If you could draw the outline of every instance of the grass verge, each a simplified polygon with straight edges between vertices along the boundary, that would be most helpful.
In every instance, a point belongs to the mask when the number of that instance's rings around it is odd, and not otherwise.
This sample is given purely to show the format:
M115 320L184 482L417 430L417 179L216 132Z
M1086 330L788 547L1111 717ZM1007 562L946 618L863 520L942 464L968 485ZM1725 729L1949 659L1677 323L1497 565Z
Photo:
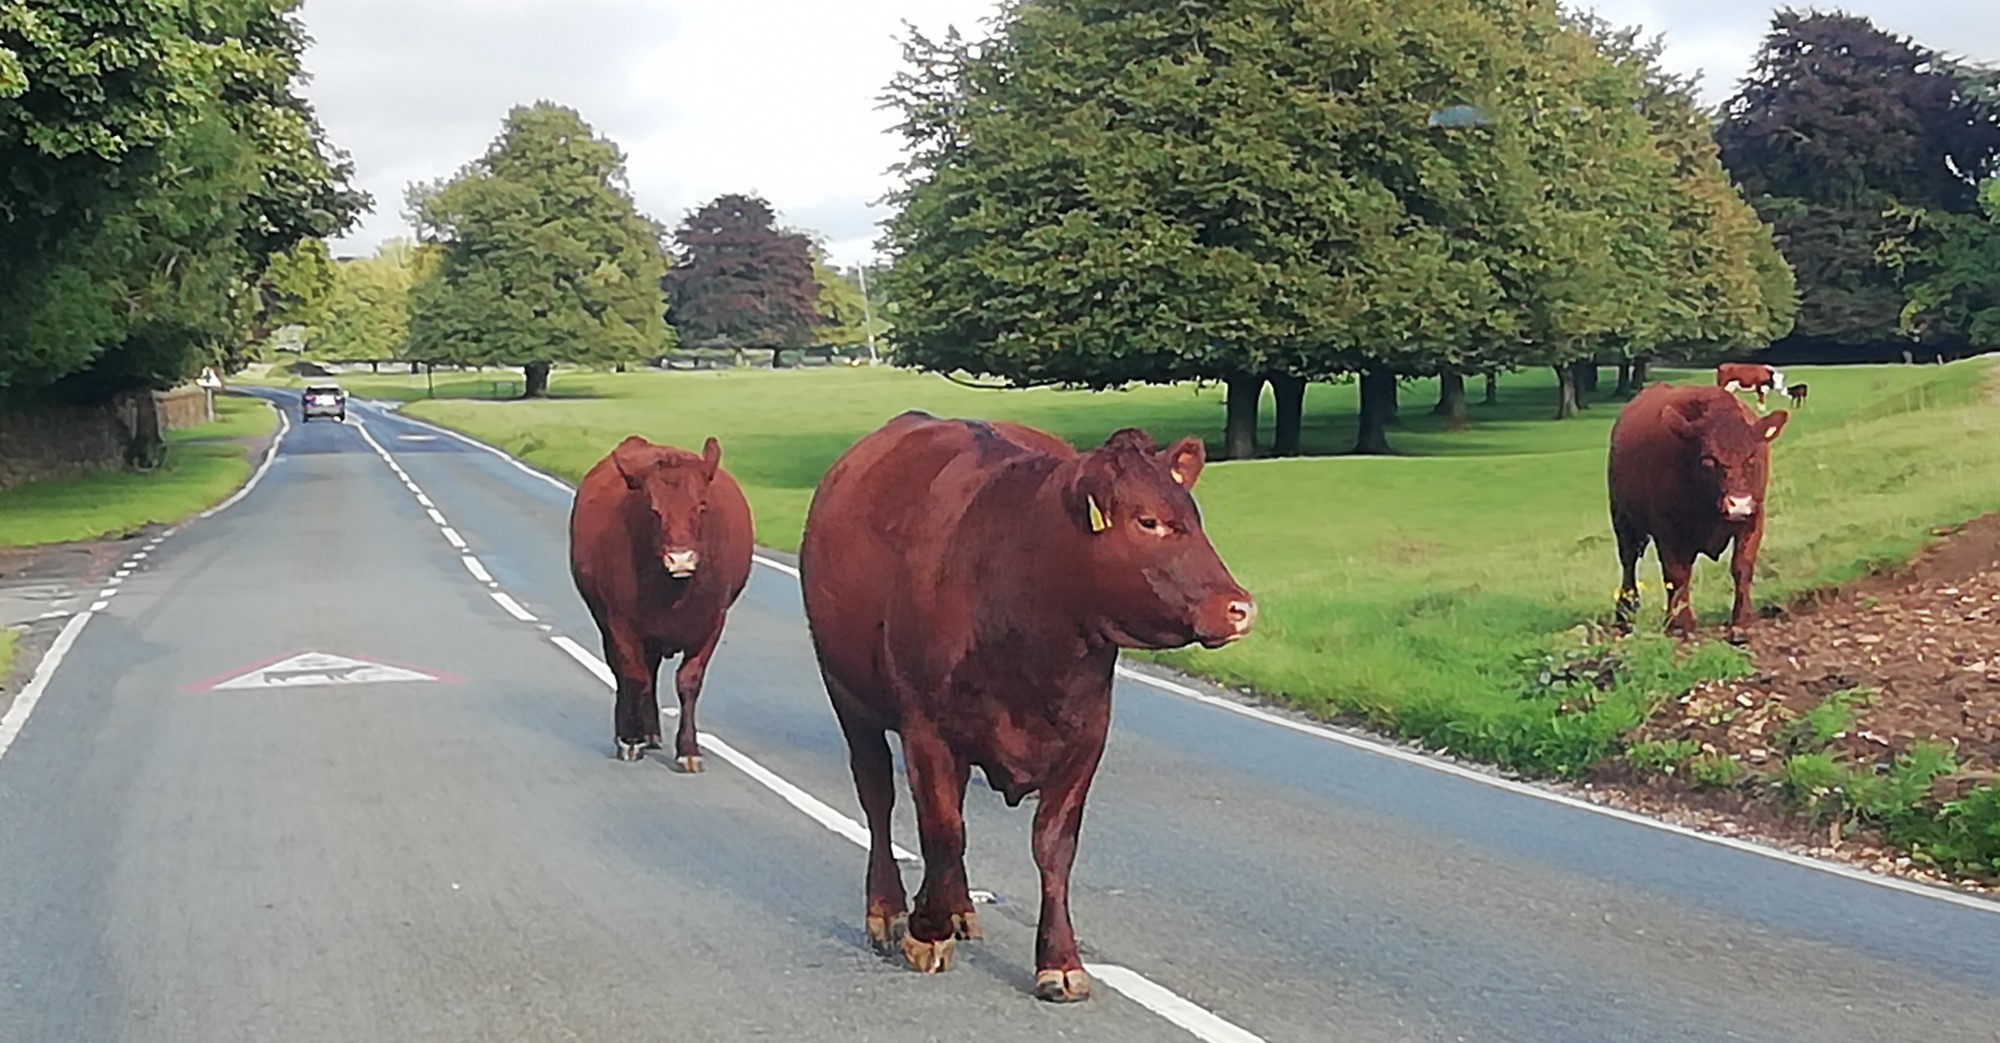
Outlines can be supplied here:
M1684 652L1653 636L1607 644L1591 628L1608 617L1618 576L1604 493L1604 445L1619 403L1604 402L1577 419L1551 423L1552 378L1532 372L1504 381L1497 405L1473 407L1474 428L1454 434L1429 412L1436 385L1421 381L1405 391L1393 458L1319 458L1215 464L1197 491L1214 543L1265 610L1255 636L1220 653L1185 649L1155 659L1298 706L1530 773L1573 776L1610 754L1659 701L1700 681L1741 673L1746 660L1729 647L1702 644ZM688 447L713 433L754 507L761 543L791 550L818 476L855 439L904 409L1021 420L1085 445L1129 424L1166 439L1220 429L1221 392L1184 386L1105 393L972 390L931 377L875 370L557 375L555 401L488 402L489 374L437 375L438 400L424 401L424 376L341 377L354 394L411 401L409 414L456 428L573 480L630 432ZM2000 414L1986 392L1987 363L1979 359L1944 367L1788 367L1790 381L1812 383L1814 394L1775 446L1769 524L1759 570L1758 601L1769 604L1909 558L1933 529L2000 509ZM1307 452L1338 453L1354 438L1352 385L1311 388L1305 437ZM1712 623L1728 608L1726 565L1706 562L1696 573L1696 608ZM1653 578L1646 593L1656 614L1664 601ZM1705 372L1663 377L1705 381Z
M3 686L9 677L19 636L17 631L5 628L0 628L0 686Z
M18 547L96 539L132 531L154 523L171 523L221 502L247 479L251 468L242 440L267 434L276 427L276 413L259 400L238 396L218 396L216 422L169 433L166 461L156 470L103 472L72 479L28 483L0 492L0 516L7 520L0 528L0 546Z

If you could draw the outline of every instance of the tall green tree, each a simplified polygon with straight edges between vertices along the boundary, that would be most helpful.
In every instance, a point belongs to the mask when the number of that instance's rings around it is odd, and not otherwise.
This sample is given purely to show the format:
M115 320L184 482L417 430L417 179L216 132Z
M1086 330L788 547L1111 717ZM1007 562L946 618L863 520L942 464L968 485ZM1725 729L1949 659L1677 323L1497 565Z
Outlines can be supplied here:
M879 329L871 330L873 311L864 298L857 272L836 267L828 262L822 251L814 249L817 318L815 336L818 343L842 350L850 350L865 345L871 332L879 333Z
M371 363L412 358L409 341L412 290L428 276L438 257L435 248L418 246L405 239L393 239L381 245L371 257L347 260L336 266L334 284L319 321L307 333L307 347L315 356L337 361L366 361Z
M71 4L16 4L0 7L0 162L8 170L0 200L0 385L87 400L177 381L243 343L260 307L256 287L271 259L303 240L344 231L370 201L347 184L352 168L327 142L310 108L297 94L300 54L308 41L296 17L297 0L225 0L197 6L84 1Z
M1963 332L1976 349L2000 348L2000 178L1983 183L1980 194L1982 213L1976 216L1943 213L1917 208L1901 208L1892 215L1901 223L1897 234L1884 246L1886 260L1898 273L1907 273L1906 302L1900 316L1900 329L1921 340L1933 325Z
M784 352L809 346L824 320L812 240L807 235L779 227L774 209L759 196L725 194L690 212L675 233L675 262L665 278L670 300L668 319L686 342L696 346L772 350L774 367Z
M1974 214L1976 180L1993 172L2000 153L2000 111L1966 71L1907 38L1883 31L1863 16L1779 11L1749 75L1726 106L1717 135L1724 163L1766 220L1776 225L1780 248L1796 270L1801 298L1795 333L1801 340L1839 344L1873 344L1895 339L1905 296L1877 251L1897 229L1887 210L1910 206L1941 214ZM1964 334L1940 324L1928 333L1947 339Z
M446 183L412 186L408 201L420 239L437 249L436 265L411 294L409 357L433 362L520 367L525 371L523 397L545 397L550 369L555 363L606 366L657 356L671 346L660 286L666 263L658 225L638 212L626 184L624 155L614 143L596 134L575 110L546 101L513 109L487 152Z

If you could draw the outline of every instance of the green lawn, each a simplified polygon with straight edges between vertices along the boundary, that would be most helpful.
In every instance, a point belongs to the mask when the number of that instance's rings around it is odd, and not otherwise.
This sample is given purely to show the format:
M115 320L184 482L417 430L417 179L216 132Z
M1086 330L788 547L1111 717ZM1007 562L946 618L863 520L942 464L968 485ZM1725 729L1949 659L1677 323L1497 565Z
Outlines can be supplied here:
M149 523L171 523L219 503L246 480L251 467L241 439L259 436L276 428L276 413L265 404L249 397L217 396L217 422L170 433L166 464L150 474L130 471L105 472L74 479L30 483L0 492L0 515L7 523L0 531L0 546L25 546L93 539L138 529Z
M1473 406L1474 429L1450 434L1429 412L1436 386L1422 381L1405 391L1393 458L1325 458L1213 464L1196 490L1215 543L1264 610L1254 637L1224 652L1182 651L1160 657L1174 665L1330 716L1353 716L1390 731L1526 770L1572 773L1605 754L1655 700L1695 679L1741 668L1737 653L1714 644L1680 657L1657 638L1621 643L1612 690L1577 700L1564 685L1563 658L1587 650L1569 631L1608 618L1618 574L1604 496L1604 445L1619 403L1605 402L1575 420L1552 423L1552 375L1528 373L1504 381L1498 406ZM611 374L557 373L551 402L449 401L448 395L489 396L493 374L437 375L438 401L414 402L408 413L462 430L573 480L629 433L692 447L712 433L724 444L724 463L746 487L764 545L794 549L812 488L828 464L858 436L906 408L1023 421L1088 444L1125 425L1144 426L1161 442L1194 432L1215 439L1223 413L1219 388L1168 387L1109 393L974 390L906 372L843 370ZM2000 509L2000 416L1986 384L1986 361L1939 367L1788 367L1788 380L1812 384L1813 396L1776 444L1769 524L1756 592L1764 604L1907 558L1934 528ZM1308 451L1337 453L1353 441L1354 388L1317 385L1308 396ZM422 399L423 376L341 376L344 386L365 397ZM1697 608L1710 623L1727 611L1730 584L1723 562L1697 570ZM1649 609L1660 610L1656 567L1647 564ZM1661 375L1674 380L1708 380L1705 372Z
M0 685L4 684L9 675L15 653L16 646L20 633L11 629L0 629Z

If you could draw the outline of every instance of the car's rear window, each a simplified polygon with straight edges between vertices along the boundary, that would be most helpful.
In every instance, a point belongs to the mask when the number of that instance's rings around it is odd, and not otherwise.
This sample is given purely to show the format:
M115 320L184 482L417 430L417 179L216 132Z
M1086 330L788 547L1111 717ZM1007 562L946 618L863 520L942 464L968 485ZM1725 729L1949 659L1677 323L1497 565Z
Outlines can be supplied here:
M333 386L312 386L305 389L307 394L340 394L340 388Z

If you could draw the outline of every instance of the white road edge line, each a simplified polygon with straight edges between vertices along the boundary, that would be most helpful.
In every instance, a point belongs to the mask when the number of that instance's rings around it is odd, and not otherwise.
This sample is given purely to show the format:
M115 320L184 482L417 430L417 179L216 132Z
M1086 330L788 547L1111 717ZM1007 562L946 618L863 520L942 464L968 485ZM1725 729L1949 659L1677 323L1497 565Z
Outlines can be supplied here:
M483 583L490 583L494 581L491 575L477 558L470 555L465 555L461 559L464 566L476 579Z
M1367 752L1519 795L1552 803L1843 878L2000 915L2000 902L1940 887L1874 873L1729 836L1697 830L1609 806L1596 804L1518 781L1493 776L1386 743L1307 724L1121 666L1117 667L1119 676L1150 687L1230 712ZM398 413L396 419L438 432L496 456L529 475L572 494L574 487L521 461L502 450L461 433ZM797 579L801 574L796 567L758 553L755 562Z
M537 623L537 619L509 595L502 591L491 591L489 596L506 611L520 621Z
M45 692L56 671L69 653L89 620L108 607L108 601L100 600L68 620L36 667L28 683L15 698L4 715L0 715L0 758L10 749ZM283 409L269 400L263 400L279 415L279 428L259 465L252 473L243 487L219 504L200 514L198 518L208 518L239 502L254 490L271 468L283 440L290 430L291 424ZM148 549L154 548L179 531L180 525L162 531L147 544ZM50 618L60 612L43 616Z
M1264 1043L1262 1038L1185 999L1136 972L1119 965L1086 962L1085 969L1091 975L1154 1013L1207 1043Z

